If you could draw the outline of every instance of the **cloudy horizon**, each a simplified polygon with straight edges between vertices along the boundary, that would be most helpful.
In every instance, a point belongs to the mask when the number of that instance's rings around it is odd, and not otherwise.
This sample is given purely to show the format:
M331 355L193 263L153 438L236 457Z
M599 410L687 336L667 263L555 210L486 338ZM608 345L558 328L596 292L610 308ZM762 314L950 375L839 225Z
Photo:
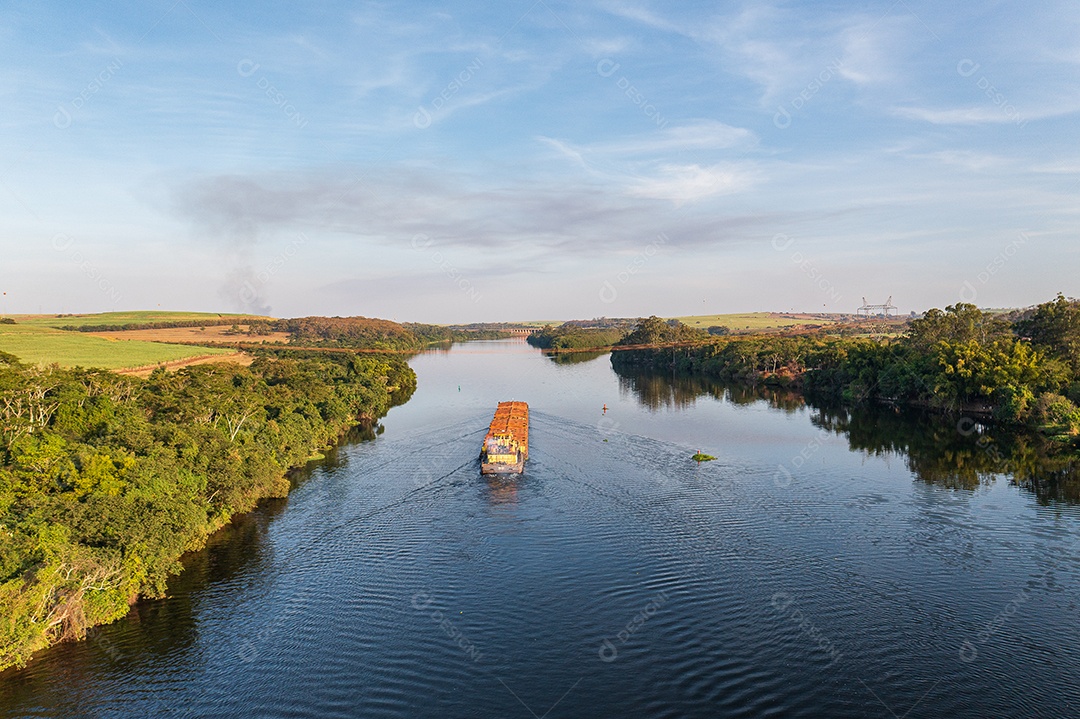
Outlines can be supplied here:
M1077 290L1079 161L1074 120L1080 109L1080 7L1056 2L943 8L929 2L665 4L656 2L378 3L265 7L168 0L120 10L18 2L0 17L5 146L0 151L1 314L139 309L269 312L277 316L359 315L442 323L764 311L846 312L891 297L902 313L965 301L988 307L1029 306Z

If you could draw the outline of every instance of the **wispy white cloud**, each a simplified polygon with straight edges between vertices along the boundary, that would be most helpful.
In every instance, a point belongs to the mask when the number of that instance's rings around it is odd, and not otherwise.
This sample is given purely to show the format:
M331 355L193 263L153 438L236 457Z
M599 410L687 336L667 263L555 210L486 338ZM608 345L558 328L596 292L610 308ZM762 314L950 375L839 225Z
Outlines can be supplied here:
M764 3L745 3L734 11L719 11L702 17L668 20L658 12L639 5L610 4L604 7L612 14L664 32L679 34L700 44L721 70L751 80L759 89L761 106L771 106L804 88L825 71L835 67L840 76L858 86L875 86L895 81L907 55L912 49L918 23L911 15L873 15L860 12L848 13L815 8L815 12L807 13L790 5L781 6Z
M1055 174L1080 175L1080 160L1072 159L1068 160L1060 160L1049 163L1036 164L1030 168L1031 172L1046 174Z
M838 37L843 49L839 55L839 75L858 86L874 86L894 84L900 80L900 68L910 66L910 56L917 46L915 38L925 35L915 19L909 15L872 18L849 19L850 24L841 30Z
M920 155L912 155L912 157L929 159L947 165L959 167L974 172L978 172L1004 166L1010 164L1010 160L998 155L986 153L962 150L943 150Z
M629 158L645 156L667 156L673 153L681 153L751 147L757 140L756 134L748 129L736 127L714 120L702 119L671 126L657 131L589 144L585 151L590 154Z
M647 179L639 180L630 185L628 193L632 196L669 201L675 205L680 206L710 197L748 190L756 184L755 175L731 165L717 165L704 167L696 164L684 165L664 164L659 167L656 176Z
M749 149L757 139L753 132L711 120L699 120L659 131L641 134L580 146L556 139L543 137L537 139L585 171L586 175L613 187L621 187L627 196L667 201L679 206L709 197L747 190L760 180L760 176L749 161L704 163L700 158L711 157L733 148ZM672 162L672 158L681 158L682 162Z
M583 40L583 48L587 53L596 58L607 57L624 53L638 46L638 42L632 38L628 37L588 37Z
M542 136L537 138L542 143L556 150L557 153L569 159L581 168L587 170L591 169L582 152L574 148L562 141L552 138Z
M922 121L937 125L967 125L990 124L1017 124L1018 120L1016 115L1011 116L998 107L978 105L958 108L935 108L908 106L894 107L892 113L903 118Z
M630 3L608 1L603 4L604 9L617 16L637 22L657 30L682 34L688 34L686 27L681 23L669 20L652 11L643 5Z

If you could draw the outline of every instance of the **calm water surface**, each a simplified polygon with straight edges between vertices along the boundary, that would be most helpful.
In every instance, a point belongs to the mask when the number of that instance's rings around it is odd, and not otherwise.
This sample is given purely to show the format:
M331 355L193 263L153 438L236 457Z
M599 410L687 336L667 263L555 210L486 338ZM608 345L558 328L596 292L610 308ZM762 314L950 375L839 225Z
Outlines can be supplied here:
M1012 475L980 431L932 418L903 418L888 412L851 417L808 408L791 396L753 399L700 383L615 376L607 357L559 364L516 341L468 344L413 359L420 386L410 403L391 411L379 436L358 437L304 473L288 500L269 502L215 537L209 549L190 557L165 600L140 602L124 621L93 631L88 641L42 652L24 671L0 674L0 717L897 717L1080 716L1080 537L1073 468L1029 462ZM497 400L525 399L532 407L531 457L525 476L512 482L480 478L478 447ZM687 459L698 448L719 458L699 466Z

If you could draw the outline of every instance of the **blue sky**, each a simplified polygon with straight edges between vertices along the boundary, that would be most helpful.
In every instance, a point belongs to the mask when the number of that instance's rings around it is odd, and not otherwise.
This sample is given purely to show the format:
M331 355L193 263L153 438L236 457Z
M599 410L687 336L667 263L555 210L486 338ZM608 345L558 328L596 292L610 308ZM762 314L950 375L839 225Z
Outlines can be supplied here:
M0 290L0 313L170 309L263 311L279 316L350 314L439 322L686 314L762 310L845 311L890 297L903 312L967 301L991 307L1028 305L1078 291L1080 208L1080 4L1064 2L948 4L902 0L856 3L561 1L266 4L165 0L139 3L6 2L0 16Z

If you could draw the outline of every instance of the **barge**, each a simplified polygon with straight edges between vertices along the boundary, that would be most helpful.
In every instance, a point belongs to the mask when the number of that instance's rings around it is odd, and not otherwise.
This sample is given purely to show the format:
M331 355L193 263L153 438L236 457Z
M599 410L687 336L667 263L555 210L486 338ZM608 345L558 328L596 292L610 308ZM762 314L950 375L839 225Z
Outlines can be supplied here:
M481 473L486 475L497 474L522 474L528 455L528 427L529 423L528 404L524 402L511 401L499 403L482 446L480 459L481 463Z

